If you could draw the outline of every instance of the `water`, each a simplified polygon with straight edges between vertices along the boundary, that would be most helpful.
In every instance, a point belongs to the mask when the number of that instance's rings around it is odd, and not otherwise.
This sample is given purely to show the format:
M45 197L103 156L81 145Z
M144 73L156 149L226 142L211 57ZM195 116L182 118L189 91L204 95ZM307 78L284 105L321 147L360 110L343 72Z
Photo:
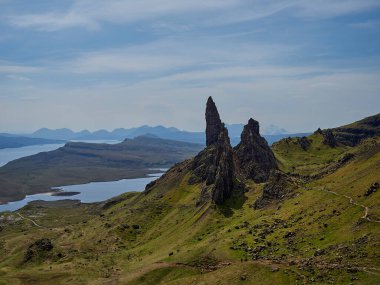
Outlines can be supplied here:
M36 145L17 148L10 148L0 149L0 167L13 160L27 156L28 156L42 152L51 151L63 146L65 144L47 144L45 145Z
M103 182L95 182L84 184L56 187L66 192L80 192L79 194L71 196L54 196L49 193L30 195L26 196L25 199L7 203L9 204L0 205L0 212L7 211L14 211L23 207L32 201L40 200L47 201L54 201L70 199L79 200L84 203L88 203L104 201L108 199L126 192L137 191L143 191L148 183L156 179L162 175L162 173L157 173L155 174L150 174L149 177L132 179L125 179L117 181Z
M150 169L162 173L150 174L148 177L132 179L125 179L117 181L103 182L94 182L85 184L57 187L64 192L79 192L79 194L68 196L54 196L49 193L30 195L27 196L22 200L11 202L0 206L0 212L7 211L14 211L23 207L32 201L40 200L47 201L54 201L70 199L79 200L84 203L100 202L121 194L126 192L135 191L143 191L148 183L160 177L166 169L156 168L158 169ZM36 145L17 148L12 148L0 149L0 167L13 160L42 152L51 151L63 146L65 144L47 144L45 145ZM118 143L121 141L109 140L92 140L90 141L82 141L80 142L99 143L104 143L113 144Z
M35 145L17 148L10 148L0 149L0 167L13 160L27 156L33 155L38 153L43 152L51 151L63 146L65 144L47 144L43 145ZM118 143L121 141L109 140L92 140L90 141L82 141L80 142L99 143L106 143L113 144Z

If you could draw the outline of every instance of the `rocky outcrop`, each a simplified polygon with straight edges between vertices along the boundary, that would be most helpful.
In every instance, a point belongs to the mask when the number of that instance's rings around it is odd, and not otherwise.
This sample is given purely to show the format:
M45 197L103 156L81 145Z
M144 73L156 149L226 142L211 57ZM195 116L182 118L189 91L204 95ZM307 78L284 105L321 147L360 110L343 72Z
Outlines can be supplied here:
M29 246L24 256L24 262L27 262L35 257L39 257L37 256L43 257L46 253L51 251L53 248L53 246L50 239L46 238L41 238L43 239L38 240Z
M332 131L333 130L328 129L324 131L323 130L322 136L323 134L323 144L327 145L331 147L335 147L337 146L337 142L335 137Z
M277 163L273 153L265 139L259 134L259 123L251 118L245 126L241 135L241 141L235 148L235 150L241 172L245 178L253 180L258 183L264 182L268 180L271 170L277 169Z
M144 193L148 194L155 189L164 183L173 179L190 171L191 175L187 181L189 185L199 184L201 191L197 204L199 205L211 201L217 204L222 204L231 196L237 197L245 192L244 179L252 179L258 183L267 181L271 171L277 170L277 164L274 155L265 139L259 135L259 123L251 118L241 134L241 142L234 150L231 146L227 129L221 120L216 106L212 98L208 97L205 115L206 121L206 148L192 159L176 165L158 180L147 185Z
M295 186L290 177L280 171L276 170L271 172L270 177L268 181L263 188L263 192L262 196L258 198L255 202L253 206L256 210L264 207L274 200L280 200L292 195L294 191Z
M376 192L380 187L380 183L377 182L373 184L369 187L364 195L365 196L367 197Z
M223 130L225 128L223 123L221 122L219 114L216 106L211 96L210 95L207 102L205 115L206 121L206 146L209 146L217 142L219 138L219 136Z
M208 100L206 110L206 129L207 147L194 158L191 168L195 176L191 178L192 183L200 182L204 182L205 184L201 194L201 201L211 198L214 203L221 204L229 197L230 197L235 187L235 176L234 153L228 136L228 132L223 123L221 123L217 109L211 97Z
M332 131L337 142L345 145L354 146L358 145L362 140L372 137L380 135L380 114L368 117L356 122L349 125L336 128L332 129Z
M313 140L308 139L308 138L304 136L300 138L297 138L297 141L296 141L299 146L305 151L307 151L309 148L312 141Z

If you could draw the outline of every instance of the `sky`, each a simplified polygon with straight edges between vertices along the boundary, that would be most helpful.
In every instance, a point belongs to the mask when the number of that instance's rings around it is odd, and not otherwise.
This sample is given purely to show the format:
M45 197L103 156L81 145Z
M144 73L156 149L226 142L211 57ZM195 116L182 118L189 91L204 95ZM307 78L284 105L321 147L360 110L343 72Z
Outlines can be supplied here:
M65 0L0 0L0 132L27 133L43 127L97 130L134 127L145 124L172 126L185 130L198 131L205 129L204 112L207 96L213 96L223 121L227 123L246 123L251 116L264 125L274 124L291 132L302 132L342 125L380 112L380 0L190 0Z

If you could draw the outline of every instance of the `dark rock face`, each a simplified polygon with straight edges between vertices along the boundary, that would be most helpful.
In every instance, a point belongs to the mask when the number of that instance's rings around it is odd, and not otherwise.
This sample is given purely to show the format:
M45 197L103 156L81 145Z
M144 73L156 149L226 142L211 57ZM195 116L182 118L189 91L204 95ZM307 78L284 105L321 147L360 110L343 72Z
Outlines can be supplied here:
M279 200L284 198L292 194L295 186L290 178L285 174L280 171L276 170L271 172L269 180L264 187L262 196L255 201L254 206L255 209L259 209L262 208L274 200Z
M235 148L236 154L241 171L245 178L253 179L255 182L259 183L267 181L271 170L277 169L277 164L273 153L265 139L259 134L259 123L251 118L245 126L241 135L241 141Z
M355 146L365 139L371 137L380 135L380 114L379 114L363 119L350 125L336 128L333 129L334 134L337 141L343 144L351 146Z
M201 201L211 198L213 202L220 204L224 202L232 193L234 189L235 172L234 161L234 153L229 141L227 130L224 128L220 134L217 142L209 146L195 157L191 167L196 177L191 179L200 182L205 182L205 186L201 194Z
M307 151L309 149L311 142L312 141L307 138L308 137L303 136L303 137L297 139L297 142L304 151Z
M331 147L335 147L337 146L337 142L335 137L333 133L330 129L326 129L328 130L323 131L323 133L322 133L324 138L323 143Z
M234 155L232 147L231 147L227 131L227 130L223 125L223 129L216 144L216 154L215 158L216 168L215 179L213 188L212 193L212 200L217 203L221 203L232 194L234 187L235 174L234 159L233 160Z
M235 187L235 176L234 153L230 144L230 140L228 136L228 131L220 119L218 111L211 97L208 100L206 110L206 131L207 147L194 158L191 168L195 176L191 178L191 183L201 182L205 182L205 186L201 194L201 201L211 198L213 202L219 204L224 202L229 197L230 197Z
M206 109L205 118L206 116L206 146L209 146L217 142L220 134L225 126L221 122L217 108L212 98L213 97L209 97L207 102Z
M380 188L380 184L377 182L373 184L368 188L368 189L364 195L365 196L369 196L374 193Z
M24 258L24 262L26 262L30 260L34 257L50 251L53 249L53 246L50 239L46 238L41 238L43 239L38 240L29 246L25 254Z
M259 135L259 125L257 121L250 119L244 129L241 136L241 142L234 150L231 146L227 129L221 120L216 106L211 97L209 97L207 103L205 116L206 120L206 148L192 159L176 165L158 180L147 185L144 193L148 194L159 185L182 173L186 173L190 170L192 175L188 179L188 184L192 185L196 184L200 184L201 190L200 196L197 202L198 205L206 203L210 201L217 204L221 204L231 197L237 197L240 199L246 189L244 183L244 179L252 179L259 183L267 181L271 171L277 170L277 164L274 155L265 139ZM269 196L274 199L281 196L280 194L282 189L277 189L275 185L270 184L273 189L270 189L263 195L265 200Z

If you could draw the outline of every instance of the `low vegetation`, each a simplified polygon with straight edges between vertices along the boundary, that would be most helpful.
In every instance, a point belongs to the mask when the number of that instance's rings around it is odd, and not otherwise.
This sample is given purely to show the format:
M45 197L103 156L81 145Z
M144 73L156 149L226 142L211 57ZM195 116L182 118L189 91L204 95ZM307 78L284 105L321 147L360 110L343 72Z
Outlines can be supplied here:
M348 146L341 143L334 147L324 145L322 134L315 133L306 138L311 142L306 150L300 146L296 139L284 140L276 144L273 149L283 171L288 173L286 177L292 181L294 188L292 195L272 200L264 208L254 209L255 201L262 196L265 184L247 180L243 195L232 195L223 204L217 205L210 200L198 203L203 184L193 182L194 173L188 166L189 160L177 165L145 192L125 194L103 203L91 204L81 204L77 202L34 203L14 213L7 212L1 215L0 250L0 284L221 284L380 284L380 199L379 182L380 164L380 138L375 136L362 139L358 144Z

